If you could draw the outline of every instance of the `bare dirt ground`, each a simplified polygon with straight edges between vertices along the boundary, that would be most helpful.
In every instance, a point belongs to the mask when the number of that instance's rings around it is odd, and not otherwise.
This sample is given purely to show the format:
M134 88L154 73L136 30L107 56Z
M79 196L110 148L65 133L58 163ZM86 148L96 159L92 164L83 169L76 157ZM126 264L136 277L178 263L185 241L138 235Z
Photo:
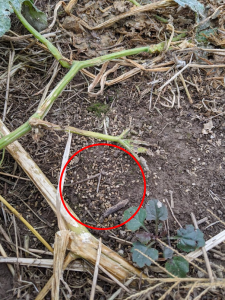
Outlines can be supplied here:
M147 187L145 200L158 199L165 204L173 198L175 206L173 212L181 225L192 224L190 213L194 211L197 221L207 217L206 221L199 226L207 240L224 230L224 226L207 209L223 220L225 211L225 155L224 82L216 77L224 78L224 68L205 69L201 68L188 68L183 73L193 102L191 106L181 80L177 79L180 95L179 106L176 84L163 91L164 98L157 99L156 91L175 73L176 69L172 68L166 72L142 72L115 85L105 87L103 95L92 97L87 93L87 87L92 81L87 75L79 73L58 98L46 118L47 121L64 126L69 125L82 129L105 133L105 128L110 135L117 135L127 128L131 128L128 138L141 140L149 143L149 156L143 155L147 163L149 170L144 169ZM64 194L65 198L83 222L98 227L101 217L107 209L122 200L128 199L129 203L124 208L101 221L100 227L110 227L121 223L124 209L139 205L143 194L143 179L137 164L125 153L115 148L101 146L89 149L80 154L69 167ZM61 8L54 30L61 30L57 42L64 56L82 60L108 53L108 49L121 37L117 48L128 48L160 42L165 32L165 25L148 13L140 17L135 16L121 21L106 30L94 31L78 29L71 31L60 26L65 21L66 13ZM6 126L12 131L24 123L35 112L44 88L52 75L53 58L37 45L28 48L29 42L21 41L12 44L20 62L25 62L24 66L11 78ZM53 245L55 233L58 229L56 216L31 181L6 176L0 173L0 192L46 240L49 244ZM67 139L67 134L44 130L41 138L36 140L33 133L18 139L53 184L57 186L62 159ZM40 292L52 273L51 269L20 266L21 281L17 276L13 279L5 264L0 264L0 299L16 299L10 290L23 286L27 280L35 285ZM130 246L118 239L134 241L133 234L124 226L110 231L90 230L97 238L102 237L104 243L115 251L122 250L123 256L131 262ZM72 299L89 299L92 276L83 273L67 271L64 276L73 293ZM102 22L110 15L102 15L97 8L106 9L113 1L93 1L89 9L86 1L78 1L77 15L93 27L97 21ZM178 11L174 8L157 12L166 19L172 16L176 30L181 31L194 24L194 14L187 8ZM204 52L178 49L176 55L188 63L192 55L195 62L207 64L224 63L224 57ZM33 235L20 221L15 219L19 246L24 247L24 237L29 236L29 248L34 249L45 250L44 246ZM24 178L28 177L7 152L0 171ZM116 285L99 280L95 299L105 300L117 289ZM71 149L71 155L83 147L102 141L73 134ZM7 232L15 245L15 233L11 215L6 209L6 220L1 209L0 214L0 224ZM1 74L7 71L10 43L6 41L1 41ZM36 1L37 5L52 16L56 1ZM208 255L211 260L225 267L224 261L225 249L224 244L218 248L223 254L222 260L211 251ZM9 255L16 257L15 248L0 235L0 241ZM112 80L135 67L122 66L110 75ZM169 212L169 224L171 236L180 227ZM28 293L29 297L20 299L35 299L37 292L32 284L20 294ZM139 63L154 58L149 54L142 54L131 58ZM113 15L120 15L122 9L127 10L133 5L127 2L125 7L107 11ZM6 82L2 81L0 111L3 112ZM14 18L12 30L20 34L26 33ZM66 74L67 70L60 68L51 88ZM216 295L209 292L203 299L225 299L221 292ZM173 60L172 50L164 54L160 63L164 63ZM101 66L87 69L96 76ZM101 172L101 180L97 177L87 181L82 181ZM159 276L149 268L148 272L150 276ZM142 299L160 299L153 295ZM177 95L172 108L173 94ZM209 2L210 10L214 9L213 3ZM192 269L190 275L199 276ZM111 62L107 68L113 67L115 63ZM42 258L51 258L43 253ZM19 256L25 256L20 249ZM120 299L127 298L121 294ZM177 299L170 296L166 299ZM188 38L192 37L191 31Z

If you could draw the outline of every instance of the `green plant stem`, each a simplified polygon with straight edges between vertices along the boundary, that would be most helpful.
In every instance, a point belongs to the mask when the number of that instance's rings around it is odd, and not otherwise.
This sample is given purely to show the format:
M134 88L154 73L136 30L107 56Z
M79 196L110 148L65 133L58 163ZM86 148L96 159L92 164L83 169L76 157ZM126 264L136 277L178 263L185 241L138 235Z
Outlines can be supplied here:
M13 142L26 134L31 130L31 126L30 126L28 121L26 122L11 133L5 136L0 139L0 150L4 148Z
M113 136L96 132L89 131L85 130L83 130L70 126L61 127L60 125L55 124L40 120L41 119L34 118L30 118L29 123L32 127L40 127L40 126L46 129L69 132L84 136L90 137L113 142L117 142L120 140L120 136Z
M144 226L146 225L142 225L142 227L146 232L150 233L150 231Z
M157 242L153 241L151 243L147 245L147 247L148 249L152 247L152 246Z
M12 3L11 4L15 13L21 22L27 30L31 33L41 42L45 45L52 54L60 63L63 67L70 68L71 66L71 64L66 60L55 46L44 37L36 30L31 26L23 16L20 11L19 11L14 7Z
M162 42L151 46L147 46L138 48L131 49L113 53L102 56L92 59L80 62L82 64L82 68L85 68L93 66L100 64L103 64L104 62L123 57L133 55L139 54L143 52L147 52L151 54L158 53L163 51L165 46L165 42ZM183 33L179 35L172 40L173 42L178 41L182 38L186 36L187 33Z
M155 45L138 48L131 49L118 52L98 57L90 60L82 61L78 62L78 61L73 62L72 66L69 67L71 68L68 72L64 77L57 85L45 100L35 114L30 118L38 118L43 119L46 115L52 106L54 102L63 90L67 85L81 69L100 64L104 63L104 62L119 58L126 56L138 54L142 52L147 52L152 54L163 51L165 46L165 41ZM0 150L19 138L28 133L32 129L28 121L8 135L0 139ZM181 38L185 37L187 33L182 33L172 40L177 42ZM125 140L119 142L126 148L128 147L127 143L126 144ZM44 38L34 29L33 29L38 35L52 45L51 43ZM61 58L62 56L54 46L49 48L55 50L56 49ZM29 29L34 27L29 25ZM133 153L133 154L137 159L137 155ZM15 10L17 14L19 13Z
M64 89L71 80L72 80L82 67L82 63L80 62L74 62L71 68L68 72L63 78L57 85L44 101L38 109L35 115L40 118L42 119L45 117L52 106L54 102Z
M92 66L103 63L110 60L120 58L124 56L126 56L138 54L142 52L146 52L153 53L160 52L164 50L165 42L162 42L156 45L143 47L127 50L122 51L110 54L89 60L88 60L81 62L83 66L82 68L86 68ZM52 54L60 63L63 67L70 68L71 64L65 59L55 46L44 37L28 23L21 13L13 7L14 11L21 22L29 32L33 34L37 39L45 45ZM186 33L179 35L173 39L173 41L177 41L181 38L186 36ZM139 3L134 0L130 1L138 6L142 6Z
M142 6L135 0L127 0L132 3L138 7Z
M88 60L81 62L83 66L82 68L86 68L97 64L101 64L107 61L125 56L138 54L142 52L145 52L154 53L163 51L165 46L165 42L161 42L161 43L151 46L142 47L118 52L110 54L89 60ZM36 30L32 27L18 10L12 5L14 11L21 22L27 30L31 33L41 42L45 45L52 54L60 63L63 67L69 68L71 67L71 63L65 58L62 55L55 46L44 37ZM181 38L185 37L187 33L182 33L173 39L172 41L177 41ZM138 2L134 0L130 0L130 3L131 2L138 6L141 6Z
M168 24L169 21L166 19L157 15L153 15L156 19L165 24Z
M84 136L90 137L98 139L112 142L116 142L123 146L126 149L139 161L141 160L139 158L135 151L135 147L132 147L132 141L124 139L122 138L128 133L129 129L126 129L121 135L117 136L113 136L96 132L84 130L69 126L64 126L62 127L59 125L44 121L39 118L35 117L30 117L29 122L30 126L39 128L40 127L44 127L42 128L47 129L59 131L69 132ZM147 232L149 232L147 228L143 227Z
M38 118L43 119L46 115L52 106L54 102L63 90L67 85L70 82L80 69L81 66L79 62L75 62L71 68L68 72L64 77L57 85L45 100L35 114L30 117L33 118ZM29 132L32 128L29 123L29 119L27 122L22 125L14 131L0 139L0 150L4 148L19 138L23 136Z
M157 219L155 220L156 232L156 236L158 236L158 226L159 220Z
M0 161L0 169L2 165L4 160L5 153L5 149L3 149L2 154L2 159ZM0 136L3 137L2 133L0 133Z

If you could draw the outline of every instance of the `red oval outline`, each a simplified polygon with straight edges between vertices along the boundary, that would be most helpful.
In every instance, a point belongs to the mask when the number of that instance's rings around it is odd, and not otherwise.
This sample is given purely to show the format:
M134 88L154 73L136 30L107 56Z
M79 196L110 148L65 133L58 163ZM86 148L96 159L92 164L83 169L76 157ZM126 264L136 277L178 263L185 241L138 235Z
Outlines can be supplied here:
M99 144L95 144L89 145L79 150L71 156L71 157L67 162L64 167L61 174L60 173L59 189L60 197L63 204L63 205L70 216L76 221L80 224L88 228L94 229L97 230L111 230L120 227L124 225L132 219L137 214L141 207L144 201L146 192L146 180L144 172L139 162L138 161L130 152L123 148L116 145L105 143L97 143ZM109 146L117 148L125 152L132 157L139 167L141 171L143 179L144 184L144 188L142 200L136 212L126 221L118 225L112 227L100 228L95 227L87 225L84 223L83 223L74 217L68 209L65 203L63 198L61 186L62 182L62 178L63 174L64 173L67 166L74 157L78 154L84 150L96 146Z

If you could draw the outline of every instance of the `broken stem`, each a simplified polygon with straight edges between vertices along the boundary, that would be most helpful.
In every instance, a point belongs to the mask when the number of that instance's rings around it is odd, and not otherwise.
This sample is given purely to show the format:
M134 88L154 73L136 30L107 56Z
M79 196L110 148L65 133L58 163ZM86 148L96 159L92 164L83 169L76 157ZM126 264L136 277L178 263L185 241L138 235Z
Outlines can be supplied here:
M133 149L132 140L126 139L123 138L128 134L129 130L130 129L126 129L121 135L117 136L113 136L96 132L79 129L71 126L62 126L45 121L42 120L37 118L30 118L29 123L30 126L35 127L43 127L44 129L60 131L69 132L84 136L90 137L98 139L112 142L116 142L120 144L126 149L139 161L140 161L139 157L138 156Z
M135 0L127 0L132 3L136 6L140 7L141 5Z

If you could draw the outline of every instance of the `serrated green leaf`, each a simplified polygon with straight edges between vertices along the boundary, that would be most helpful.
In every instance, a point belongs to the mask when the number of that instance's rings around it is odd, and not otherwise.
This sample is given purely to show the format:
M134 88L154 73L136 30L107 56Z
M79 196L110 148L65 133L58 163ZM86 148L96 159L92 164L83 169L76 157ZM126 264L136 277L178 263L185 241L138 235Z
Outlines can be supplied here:
M189 271L189 263L182 257L178 257L178 256L166 262L165 266L166 270L173 274L174 275L182 278L186 277L186 275Z
M136 236L139 241L143 244L149 244L147 243L151 240L152 234L148 232L140 232L142 233L137 233Z
M175 2L179 4L179 5L183 7L188 6L190 9L199 14L202 15L204 14L205 9L204 5L199 2L200 1L194 0L175 0Z
M169 249L171 248L165 247L163 251L163 257L166 259L171 259L173 256L173 250Z
M134 217L134 218L129 221L126 225L126 227L130 230L135 231L139 229L140 227L144 227L144 221L146 217L146 210L142 208L138 211L138 212ZM138 207L130 207L129 209L125 210L123 218L123 221L125 221L127 220L137 211Z
M23 2L22 9L22 13L30 25L34 27L37 31L41 31L47 28L48 26L47 18L46 14L41 11L35 7L31 0L26 0Z
M159 220L164 221L168 219L168 212L166 206L158 200L154 199L149 201L148 202L146 206L146 214L147 212L146 220L150 220L149 221L153 220L157 221Z
M132 254L132 258L133 262L137 263L138 266L142 268L142 267L146 266L144 265L150 266L152 262L148 257L149 257L153 260L157 260L158 258L158 252L156 249L150 248L144 245L139 242L137 242L133 244L133 248L131 250Z
M177 231L177 236L175 237L179 238L177 246L180 249L186 252L190 252L195 250L200 247L203 247L205 244L204 235L199 229L195 229L193 225L186 225L186 228L182 228Z

